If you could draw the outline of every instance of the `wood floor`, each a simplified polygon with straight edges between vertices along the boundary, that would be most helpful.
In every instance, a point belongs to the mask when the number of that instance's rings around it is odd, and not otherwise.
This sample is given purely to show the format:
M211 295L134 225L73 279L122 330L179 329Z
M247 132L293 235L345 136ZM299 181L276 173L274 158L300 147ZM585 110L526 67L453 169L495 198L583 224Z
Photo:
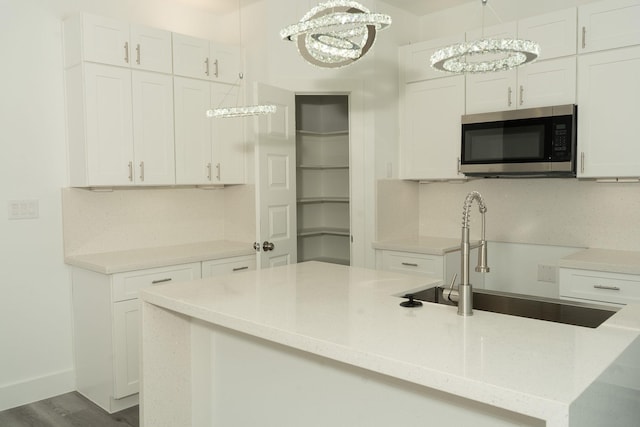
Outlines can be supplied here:
M30 404L14 408L0 412L0 426L5 427L139 427L139 408L136 406L114 414L109 414L76 392L72 392Z

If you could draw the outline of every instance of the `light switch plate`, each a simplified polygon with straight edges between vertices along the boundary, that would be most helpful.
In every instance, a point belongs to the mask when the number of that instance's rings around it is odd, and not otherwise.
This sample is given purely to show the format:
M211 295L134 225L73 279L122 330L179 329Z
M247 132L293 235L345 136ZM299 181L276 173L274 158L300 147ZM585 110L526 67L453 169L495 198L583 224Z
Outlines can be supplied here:
M35 219L39 217L39 200L13 200L8 202L8 220L25 219Z

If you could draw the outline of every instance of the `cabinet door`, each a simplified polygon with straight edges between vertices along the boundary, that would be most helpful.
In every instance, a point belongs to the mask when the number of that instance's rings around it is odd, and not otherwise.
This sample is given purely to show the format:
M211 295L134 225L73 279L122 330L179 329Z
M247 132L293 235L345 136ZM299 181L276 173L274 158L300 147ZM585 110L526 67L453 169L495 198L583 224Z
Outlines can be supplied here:
M517 102L516 98L517 76L516 70L476 74L467 74L466 79L466 114L510 110L516 108ZM512 38L517 36L517 22L512 22L474 30L467 32L467 40L471 41L483 38ZM483 61L492 59L491 55L483 55Z
M89 179L88 185L92 186L107 185L129 185L133 183L133 140L132 115L131 71L128 69L97 64L87 63L85 67L85 87L86 143Z
M518 22L518 38L537 42L540 46L540 53L539 60L543 60L576 54L576 41L577 37L576 28L576 7L523 19Z
M401 174L403 179L430 179L439 180L464 178L458 171L461 131L460 117L464 114L465 87L463 75L439 79L435 79L406 85L403 108L404 124L401 130L400 152Z
M586 4L578 8L578 20L579 42L578 51L582 53L640 44L640 2L636 0L609 0Z
M212 153L212 131L211 118L206 117L206 110L211 109L210 85L208 81L174 77L175 142L176 184L211 184L213 176Z
M255 270L256 266L256 256L253 255L236 257L205 261L202 262L202 278L209 277L218 276L226 274L235 273L246 271Z
M173 33L172 37L173 41L173 74L180 76L204 79L209 79L214 66L211 62L209 41L180 34Z
M517 95L516 91L517 83L517 70L513 70L489 73L473 74L466 75L466 113L469 114L498 111L511 110L516 108L517 104Z
M579 108L578 131L578 147L581 157L578 177L622 177L635 178L640 177L640 147L637 142L638 133L634 125L640 116L640 104L638 100L640 88L640 46L626 48L583 55L578 58L578 94Z
M211 44L210 75L211 79L217 82L233 84L238 84L240 79L241 67L241 49L237 46L218 44Z
M407 83L436 78L452 76L450 74L437 70L431 67L430 62L431 55L438 49L457 43L463 42L465 38L464 33L460 35L436 39L404 46L399 49L399 58L401 67L400 71L401 75L400 79L401 83Z
M576 56L568 57L533 63L518 69L518 89L517 94L518 108L529 108L554 105L572 104L576 103Z
M245 182L245 156L244 121L242 117L234 118L214 118L210 119L213 134L212 141L212 170L212 183L239 184ZM227 107L236 106L236 100L240 98L237 94L240 89L239 86L225 84L211 83L211 107Z
M133 71L132 78L134 141L135 173L134 181L139 185L170 185L175 184L174 136L173 105L173 81L171 75L140 71Z
M131 60L129 38L129 23L94 15L82 14L82 42L84 60L91 62L122 66L129 66Z
M131 62L132 67L139 69L171 74L172 70L172 59L171 32L148 27L136 25L132 25L130 32L130 40Z
M132 394L139 392L139 347L140 325L140 312L139 314L140 301L136 299L113 304L113 320L114 352L114 398L119 399Z

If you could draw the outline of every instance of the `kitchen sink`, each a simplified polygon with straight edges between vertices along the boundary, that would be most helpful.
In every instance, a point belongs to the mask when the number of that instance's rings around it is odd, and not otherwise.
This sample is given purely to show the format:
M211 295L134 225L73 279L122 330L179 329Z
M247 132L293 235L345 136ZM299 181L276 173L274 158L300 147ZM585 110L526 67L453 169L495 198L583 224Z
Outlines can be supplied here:
M524 295L492 291L482 289L473 291L473 309L548 321L592 328L597 327L617 312L618 308L606 306ZM434 287L404 295L404 297L427 302L449 305L457 305L446 298L446 289L442 287Z

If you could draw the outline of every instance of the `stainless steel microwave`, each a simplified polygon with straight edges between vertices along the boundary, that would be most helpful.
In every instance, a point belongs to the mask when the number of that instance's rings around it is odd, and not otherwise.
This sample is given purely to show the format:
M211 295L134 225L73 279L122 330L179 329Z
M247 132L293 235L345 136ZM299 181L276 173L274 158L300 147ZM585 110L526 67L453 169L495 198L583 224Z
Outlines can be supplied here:
M566 105L467 115L462 116L462 135L460 169L465 175L487 177L576 177L576 133L577 105Z

